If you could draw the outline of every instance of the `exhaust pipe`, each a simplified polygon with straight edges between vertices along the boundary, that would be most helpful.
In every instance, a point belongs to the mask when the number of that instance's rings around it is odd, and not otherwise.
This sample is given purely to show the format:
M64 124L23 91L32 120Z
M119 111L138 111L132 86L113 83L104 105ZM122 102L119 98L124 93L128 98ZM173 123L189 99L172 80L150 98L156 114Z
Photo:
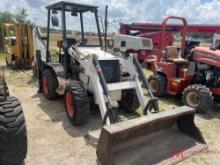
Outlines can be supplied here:
M206 142L201 134L199 129L195 125L194 121L195 109L185 106L182 107L153 114L111 125L105 126L102 128L98 146L96 151L98 159L105 165L117 165L156 164L173 164L178 162L186 158L207 148Z

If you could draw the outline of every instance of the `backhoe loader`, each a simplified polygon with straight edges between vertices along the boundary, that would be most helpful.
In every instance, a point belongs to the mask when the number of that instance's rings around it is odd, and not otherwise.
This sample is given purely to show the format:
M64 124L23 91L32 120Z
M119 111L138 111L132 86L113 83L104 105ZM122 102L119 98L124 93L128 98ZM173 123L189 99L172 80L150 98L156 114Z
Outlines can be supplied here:
M203 150L207 147L205 142L199 130L194 123L194 119L195 109L186 106L175 109L159 112L157 100L153 95L149 87L148 81L145 77L137 58L130 54L131 50L147 50L152 49L152 40L138 37L122 35L116 35L114 38L114 49L110 53L105 51L105 46L107 41L105 36L105 45L101 36L98 13L98 6L80 4L61 1L47 6L48 13L47 30L47 37L42 37L38 28L34 30L36 53L36 61L39 92L43 92L46 98L50 100L55 99L62 95L64 98L64 102L67 116L70 122L75 126L83 125L88 121L89 117L90 103L98 104L103 124L97 149L97 156L100 162L105 165L132 164L173 164L183 159ZM53 26L59 26L59 20L58 16L61 16L62 28L62 40L57 42L59 53L59 57L56 61L52 60L50 49L51 21ZM95 23L97 30L97 45L91 44L84 32L84 17L86 13L91 13L90 17L94 17ZM66 20L70 21L69 13L73 17L80 16L81 40L71 37L67 37ZM115 103L126 112L131 112L140 107L146 116L126 121L119 122L118 118L117 111L114 107ZM142 91L141 82L148 91L150 99L146 100ZM174 151L181 151L183 157L178 157Z

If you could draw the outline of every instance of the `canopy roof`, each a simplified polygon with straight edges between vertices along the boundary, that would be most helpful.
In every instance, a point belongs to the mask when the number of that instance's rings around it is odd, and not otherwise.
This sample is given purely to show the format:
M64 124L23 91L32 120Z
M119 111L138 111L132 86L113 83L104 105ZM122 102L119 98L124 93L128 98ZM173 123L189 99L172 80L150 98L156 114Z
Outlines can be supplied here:
M70 2L60 1L61 2L57 2L50 5L46 7L47 9L54 10L62 10L62 7L65 7L65 11L68 11L73 12L71 11L78 12L82 12L93 11L91 12L97 11L98 7L97 6L89 5L82 4Z

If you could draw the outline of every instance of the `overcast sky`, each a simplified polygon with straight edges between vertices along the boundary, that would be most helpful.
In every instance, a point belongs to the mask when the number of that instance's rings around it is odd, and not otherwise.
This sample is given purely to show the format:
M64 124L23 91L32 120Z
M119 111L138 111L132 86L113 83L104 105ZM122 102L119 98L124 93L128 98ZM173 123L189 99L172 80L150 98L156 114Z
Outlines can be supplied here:
M209 24L220 24L220 0L67 0L70 2L84 3L99 6L100 15L104 16L104 9L106 4L110 5L109 6L109 20L113 22L114 21L120 21L124 23L141 22L160 22L164 16L173 15L183 16L187 18L188 22L192 24L200 23ZM46 26L46 21L47 13L45 7L47 5L57 1L58 0L0 0L0 11L9 11L15 13L19 8L23 7L27 9L29 15L29 19L34 23L36 19L37 24L41 26Z

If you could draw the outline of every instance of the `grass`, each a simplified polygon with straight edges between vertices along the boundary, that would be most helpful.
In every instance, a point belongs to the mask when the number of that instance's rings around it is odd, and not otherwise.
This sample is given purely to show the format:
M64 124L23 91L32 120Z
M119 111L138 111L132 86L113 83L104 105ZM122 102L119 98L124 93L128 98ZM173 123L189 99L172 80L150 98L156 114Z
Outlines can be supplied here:
M5 53L4 52L0 52L0 61L6 60L5 59Z
M58 59L59 55L58 51L55 49L51 48L50 51L50 55L51 53L52 59L56 60L54 59Z

